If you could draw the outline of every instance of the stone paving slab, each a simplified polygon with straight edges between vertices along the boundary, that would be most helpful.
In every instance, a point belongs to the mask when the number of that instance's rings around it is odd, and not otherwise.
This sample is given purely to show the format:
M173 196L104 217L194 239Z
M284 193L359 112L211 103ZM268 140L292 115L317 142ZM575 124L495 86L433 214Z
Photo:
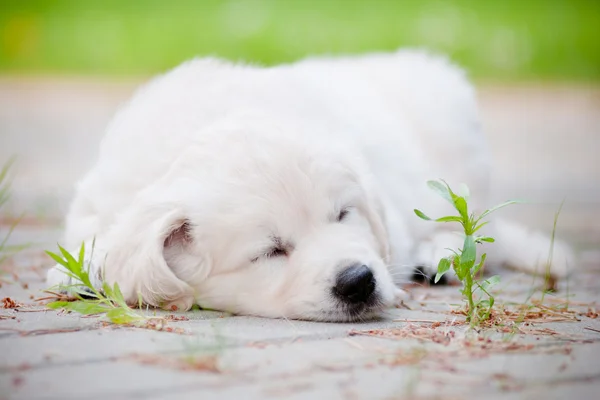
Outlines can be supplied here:
M31 270L36 251L21 255L20 264L14 265L16 283L2 285L0 297L10 295L25 301L21 310L0 310L0 316L16 317L0 320L0 398L14 399L123 398L332 398L349 399L372 398L390 399L397 398L559 398L561 393L589 394L600 387L600 320L581 315L573 322L534 323L521 329L547 329L556 334L509 334L486 331L469 332L466 326L453 326L452 322L461 321L462 317L450 313L459 303L458 288L412 288L403 308L390 309L383 320L352 324L315 323L228 315L224 313L200 311L183 313L189 320L168 323L177 333L136 328L109 327L98 318L86 318L54 311L45 311L28 297L45 286L35 269L48 267L44 263ZM599 299L600 278L597 274L584 272L571 278L573 308L584 314L588 306L595 307ZM428 332L436 321L442 322L441 331L454 336L446 343L437 343L428 336L382 337L355 335L356 330L377 335L412 328ZM514 299L527 294L532 287L531 278L505 272L504 287L498 298ZM565 285L563 281L556 295L546 295L547 304L564 301ZM205 371L204 359L217 366L220 372ZM488 350L481 348L479 338L492 341ZM497 346L513 343L514 350L497 350ZM171 313L149 310L161 317Z
M157 353L164 353L183 352L187 347L206 351L226 345L225 339L220 338L195 336L191 338L172 333L135 329L96 329L92 330L82 329L74 332L58 332L24 336L15 335L9 338L3 338L0 345L3 355L0 361L0 373L13 371L22 368L54 368L61 365L72 365L84 363L92 363L114 359L124 355L140 352Z
M559 385L599 378L598 364L594 362L600 354L600 343L572 346L569 353L561 352L550 354L495 354L487 358L458 362L454 359L433 358L429 361L426 354L419 364L405 363L403 357L418 351L439 355L450 350L440 345L424 345L414 341L391 341L374 338L354 338L274 345L263 348L238 348L220 351L221 373L174 370L157 358L136 359L125 354L118 360L99 361L90 360L84 364L58 365L47 368L33 368L0 375L0 387L17 386L9 398L72 398L93 393L95 397L145 397L155 392L174 395L178 398L224 396L231 398L232 393L246 393L244 398L278 397L292 395L307 398L311 395L333 393L335 398L351 393L360 398L390 398L410 394L430 397L443 392L442 398L462 398L467 395L509 394L526 389L533 392L548 385ZM100 377L111 378L109 386ZM58 385L66 379L69 385ZM379 360L389 360L382 365Z
M414 287L402 307L390 309L382 319L364 323L342 324L267 319L196 310L185 313L146 310L152 316L184 315L187 320L166 322L170 331L110 326L100 317L85 318L45 308L37 299L43 296L45 272L51 262L42 250L55 249L62 235L61 221L75 181L92 162L104 127L118 105L130 94L136 82L30 82L0 78L0 161L15 153L19 156L9 214L0 215L0 239L6 233L15 215L27 211L9 244L31 243L29 247L2 266L0 298L9 297L22 305L15 309L0 309L0 399L164 399L242 399L402 399L533 399L596 398L600 392L600 320L596 315L600 298L600 227L596 222L600 207L600 166L595 155L600 144L600 91L596 88L483 88L481 96L484 123L497 163L492 178L495 199L526 196L534 203L506 212L511 216L541 228L551 227L553 214L565 193L570 194L559 221L559 232L573 239L584 252L572 277L558 284L556 293L545 295L543 304L567 322L523 322L513 333L498 329L467 330L462 316L452 313L461 303L457 287L436 288ZM543 281L501 270L502 284L498 286L497 303L510 307L530 303L532 290L540 287ZM570 313L560 312L568 299ZM533 299L542 298L538 290Z
M560 398L559 393L589 394L600 387L600 319L586 316L587 307L595 308L600 299L600 277L593 269L580 271L569 279L571 309L579 311L578 321L523 324L521 329L532 333L514 335L486 330L477 333L451 324L463 320L462 316L450 313L461 304L457 287L436 288L414 287L402 307L388 310L382 320L363 323L341 324L267 319L200 310L175 314L187 320L167 322L174 332L109 326L99 318L87 318L54 310L46 311L40 303L30 299L42 296L44 270L51 265L38 248L31 248L16 257L8 268L12 272L0 289L0 297L10 297L24 304L16 309L0 309L0 351L0 399L105 398L283 398L444 398ZM537 283L530 277L503 271L503 283L499 287L498 301L524 302ZM442 325L434 330L453 337L443 344L429 335L395 336L389 332L431 332L436 321ZM559 282L557 294L545 294L545 303L551 306L566 301L567 282ZM173 313L148 309L148 315L165 316ZM204 370L205 361L219 369L218 373ZM16 230L15 238L27 237L28 231ZM38 232L37 237L53 238L51 232ZM489 348L482 348L480 340L490 341ZM357 331L381 336L356 335Z

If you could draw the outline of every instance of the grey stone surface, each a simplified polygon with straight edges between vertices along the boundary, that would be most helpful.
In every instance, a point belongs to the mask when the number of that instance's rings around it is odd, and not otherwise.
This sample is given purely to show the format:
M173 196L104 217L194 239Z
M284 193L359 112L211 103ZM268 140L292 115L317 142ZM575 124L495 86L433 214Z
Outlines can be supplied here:
M92 164L102 131L115 108L132 92L135 82L55 81L0 78L0 160L18 154L12 202L0 217L0 238L4 237L14 215L27 212L9 243L32 243L28 249L2 265L0 298L9 297L21 304L15 309L0 309L0 399L116 399L147 398L208 399L215 398L364 399L437 398L534 399L595 398L600 390L600 318L594 318L600 299L600 226L596 223L600 210L599 166L595 155L600 146L600 91L596 88L486 87L481 92L484 122L497 164L492 179L495 200L525 196L535 203L507 213L539 227L549 229L557 204L568 194L559 232L573 239L585 250L573 276L559 284L557 293L544 295L544 304L561 322L538 319L519 324L517 330L488 329L470 330L460 323L465 317L452 313L461 303L458 288L413 287L404 307L390 309L381 320L351 324L318 323L245 317L205 311L178 313L148 310L149 314L164 317L172 314L188 318L182 321L169 321L163 330L108 326L101 317L86 317L55 311L44 311L43 304L34 300L43 296L45 270L51 263L41 250L52 249L61 239L61 219L69 200L74 182ZM496 302L511 307L531 302L530 293L543 282L503 270ZM568 300L569 314L555 308ZM542 299L538 290L532 299Z
M125 398L257 398L337 398L342 399L381 398L557 398L568 393L579 396L592 394L600 386L600 319L577 314L577 322L537 322L519 325L524 334L500 333L494 330L471 331L465 325L453 326L463 318L450 312L460 303L457 287L435 288L418 287L411 289L412 296L404 302L407 308L390 309L383 320L357 324L332 324L232 316L223 313L199 311L176 314L189 320L167 322L174 332L105 325L100 317L86 318L54 311L39 311L43 307L28 299L19 309L0 309L0 316L16 318L0 320L0 398L14 399ZM572 300L571 310L583 314L599 300L600 276L588 273L571 277L573 293L587 301ZM499 303L530 292L530 277L504 273L506 288L497 295ZM22 285L39 278L37 274L19 274L21 264L14 267L19 281L0 287L0 297L31 291ZM434 330L452 336L447 342L430 341L435 320L442 324ZM549 306L564 301L566 292L562 290L552 296L546 294L545 303ZM367 336L354 333L370 331L383 336ZM160 316L170 315L165 311L148 312ZM205 369L206 365L218 367L218 372Z

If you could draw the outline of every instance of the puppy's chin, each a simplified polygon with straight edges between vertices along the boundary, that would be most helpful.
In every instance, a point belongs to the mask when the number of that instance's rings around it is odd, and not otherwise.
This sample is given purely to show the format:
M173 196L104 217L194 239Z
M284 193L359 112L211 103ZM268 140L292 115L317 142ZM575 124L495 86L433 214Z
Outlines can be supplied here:
M300 314L291 316L294 319L314 321L325 322L361 322L382 319L385 309L391 305L382 299L378 294L370 301L366 303L363 302L354 304L343 303L332 299L330 308L324 309L306 311Z

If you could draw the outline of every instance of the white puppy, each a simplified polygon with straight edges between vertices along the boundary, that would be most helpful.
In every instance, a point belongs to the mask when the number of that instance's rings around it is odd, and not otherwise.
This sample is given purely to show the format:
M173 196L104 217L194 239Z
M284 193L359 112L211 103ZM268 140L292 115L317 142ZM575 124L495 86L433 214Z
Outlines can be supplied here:
M442 225L421 221L412 212L416 206L438 217L450 209L425 186L428 179L443 178L453 185L464 181L472 190L478 208L487 205L489 155L480 128L474 92L461 71L444 60L415 50L361 57L305 60L294 64L268 68L234 64L213 59L191 60L142 88L114 119L102 144L98 163L80 184L67 220L66 245L72 250L97 240L93 255L88 254L95 279L118 282L127 301L135 302L140 294L147 304L186 310L194 304L241 314L333 321L345 321L374 316L391 303L397 293L389 267L405 268L404 277L419 265L430 275L448 247L460 247L462 239ZM549 251L549 240L541 235L532 247L522 237L528 233L514 224L495 223L499 251L491 261L509 263L531 272ZM559 244L552 273L564 275L568 249ZM49 272L49 284L69 283L59 266Z

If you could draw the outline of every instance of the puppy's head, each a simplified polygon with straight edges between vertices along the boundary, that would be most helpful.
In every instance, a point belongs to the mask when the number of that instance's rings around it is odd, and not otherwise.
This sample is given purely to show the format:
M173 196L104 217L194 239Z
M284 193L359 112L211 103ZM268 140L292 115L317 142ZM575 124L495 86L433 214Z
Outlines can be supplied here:
M276 136L263 138L238 138L209 154L195 154L190 159L202 159L203 165L213 165L208 169L181 166L181 173L186 176L186 188L177 195L183 211L171 224L164 241L163 256L174 275L192 288L196 302L203 307L251 315L333 321L348 321L373 317L392 302L394 288L386 264L389 257L389 245L381 208L373 185L364 164L354 151L334 143L292 142Z

